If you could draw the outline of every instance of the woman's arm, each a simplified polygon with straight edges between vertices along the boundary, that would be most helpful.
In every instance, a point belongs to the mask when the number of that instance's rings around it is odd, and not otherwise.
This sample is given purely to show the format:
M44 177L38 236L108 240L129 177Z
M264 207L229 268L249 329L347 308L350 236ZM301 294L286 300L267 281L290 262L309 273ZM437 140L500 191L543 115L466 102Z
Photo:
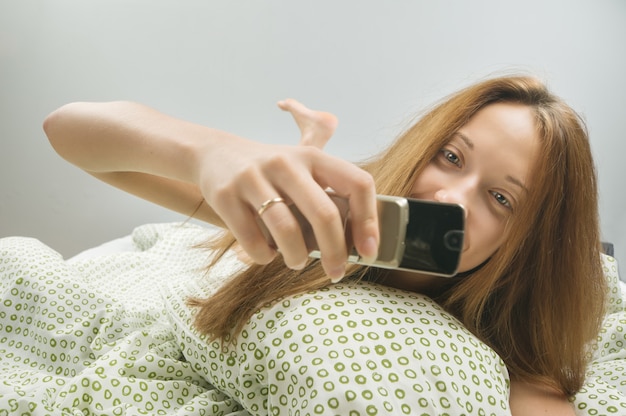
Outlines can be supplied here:
M200 189L193 183L191 162L194 156L194 143L204 140L208 134L223 134L224 140L228 139L226 134L175 119L140 104L128 102L112 102L108 103L74 103L63 106L48 116L44 122L44 129L52 146L63 158L103 181L143 198L186 215L191 215L203 199ZM221 226L225 225L212 208L204 202L194 217Z
M575 414L573 406L563 394L547 387L539 386L517 381L512 381L510 392L510 405L512 416L534 416L539 415L562 416L574 416Z
M127 102L75 103L62 107L48 116L44 123L44 129L53 147L62 157L98 178L127 191L189 216L203 199L203 203L195 216L203 220L230 228L241 246L256 263L267 263L275 256L276 250L268 245L256 222L257 210L263 202L279 196L296 204L312 225L322 253L322 264L331 278L343 275L347 256L341 220L337 209L323 190L328 187L349 198L356 248L365 257L374 257L377 251L378 231L374 186L371 176L351 163L327 155L315 146L282 146L259 143L225 132L173 118L143 105ZM297 222L285 204L273 204L262 217L287 265L293 268L303 267L307 258L307 251Z

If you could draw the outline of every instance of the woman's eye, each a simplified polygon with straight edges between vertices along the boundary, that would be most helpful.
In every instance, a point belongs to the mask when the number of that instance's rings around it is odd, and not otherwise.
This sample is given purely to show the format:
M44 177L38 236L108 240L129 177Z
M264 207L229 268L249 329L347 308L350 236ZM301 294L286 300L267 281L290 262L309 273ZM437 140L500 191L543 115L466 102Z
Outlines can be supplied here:
M498 203L503 206L507 208L512 208L511 204L507 198L505 196L498 192L492 191L494 192L491 192L497 202Z
M460 158L454 153L448 150L444 149L443 148L442 153L443 155L447 161L457 166L460 166L461 162Z

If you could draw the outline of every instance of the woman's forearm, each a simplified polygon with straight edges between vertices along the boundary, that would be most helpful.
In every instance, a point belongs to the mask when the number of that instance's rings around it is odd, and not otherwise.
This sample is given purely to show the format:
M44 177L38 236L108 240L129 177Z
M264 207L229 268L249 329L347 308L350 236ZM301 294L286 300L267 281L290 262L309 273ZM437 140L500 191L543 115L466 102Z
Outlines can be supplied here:
M263 265L274 258L279 250L287 266L294 268L303 268L309 257L299 225L288 204L293 203L312 225L320 250L324 252L322 263L329 276L336 278L343 276L347 255L343 224L339 211L325 191L329 187L349 199L355 246L363 258L372 258L376 255L379 238L374 181L371 175L349 162L328 155L320 149L334 130L334 125L320 131L315 122L312 129L299 117L303 137L300 145L285 146L255 142L229 133L177 119L140 104L125 102L77 103L67 105L52 113L44 122L44 129L53 147L65 159L102 180L141 197L187 215L200 207L195 217L228 228L252 260ZM276 246L269 244L259 225L259 207L278 198L284 203L274 204L261 219L271 234Z
M44 123L44 129L52 145L59 154L70 162L89 172L121 172L130 171L147 173L191 183L196 181L198 148L210 149L225 140L244 140L231 134L177 119L140 104L129 102L110 102L108 103L74 103L63 106L47 117Z
M66 160L105 182L145 199L189 216L195 211L194 217L222 226L221 220L205 202L196 182L198 148L202 146L207 149L219 145L219 140L244 140L227 133L175 119L143 105L129 102L112 102L108 103L74 103L63 106L48 116L44 123L44 129L54 149Z

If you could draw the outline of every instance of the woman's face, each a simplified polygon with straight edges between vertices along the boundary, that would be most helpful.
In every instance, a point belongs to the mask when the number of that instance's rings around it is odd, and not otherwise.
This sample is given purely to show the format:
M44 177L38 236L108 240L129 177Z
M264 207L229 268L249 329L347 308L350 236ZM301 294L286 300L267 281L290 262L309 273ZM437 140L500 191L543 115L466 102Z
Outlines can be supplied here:
M507 221L524 202L528 188L532 185L531 171L535 154L538 150L539 141L532 109L525 105L510 103L496 103L483 108L472 117L469 122L457 131L450 141L427 166L413 185L411 196L415 198L461 204L466 210L466 224L464 245L459 272L467 271L481 264L492 255L507 237L505 227Z

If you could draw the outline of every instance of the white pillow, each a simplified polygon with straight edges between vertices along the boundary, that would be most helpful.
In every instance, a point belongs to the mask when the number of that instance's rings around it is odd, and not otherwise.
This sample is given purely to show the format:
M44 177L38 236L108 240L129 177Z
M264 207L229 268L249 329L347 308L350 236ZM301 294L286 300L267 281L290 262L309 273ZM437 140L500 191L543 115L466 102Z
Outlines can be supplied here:
M245 326L236 345L221 347L219 342L209 342L192 327L193 311L186 306L185 301L189 295L209 296L228 273L229 267L222 267L207 278L170 286L167 294L170 318L186 359L212 384L238 400L249 411L256 414L336 414L340 415L403 414L468 414L509 415L509 379L505 365L495 352L466 330L462 324L425 296L370 283L344 283L287 298L257 312Z
M609 293L608 294L608 304L606 313L609 314L621 311L624 309L623 298L621 287L622 287L618 271L618 264L616 259L611 256L605 254L601 254L602 264L604 276L607 280Z
M577 415L591 415L626 414L626 320L625 295L622 291L622 283L619 278L617 261L613 257L602 254L604 276L607 278L609 288L607 312L602 326L595 342L592 346L592 358L587 370L586 379L582 388L573 399L573 404Z
M131 234L123 237L117 238L94 247L82 251L72 257L68 258L67 261L73 263L93 259L102 256L116 254L126 252L135 252L139 251L134 242Z

